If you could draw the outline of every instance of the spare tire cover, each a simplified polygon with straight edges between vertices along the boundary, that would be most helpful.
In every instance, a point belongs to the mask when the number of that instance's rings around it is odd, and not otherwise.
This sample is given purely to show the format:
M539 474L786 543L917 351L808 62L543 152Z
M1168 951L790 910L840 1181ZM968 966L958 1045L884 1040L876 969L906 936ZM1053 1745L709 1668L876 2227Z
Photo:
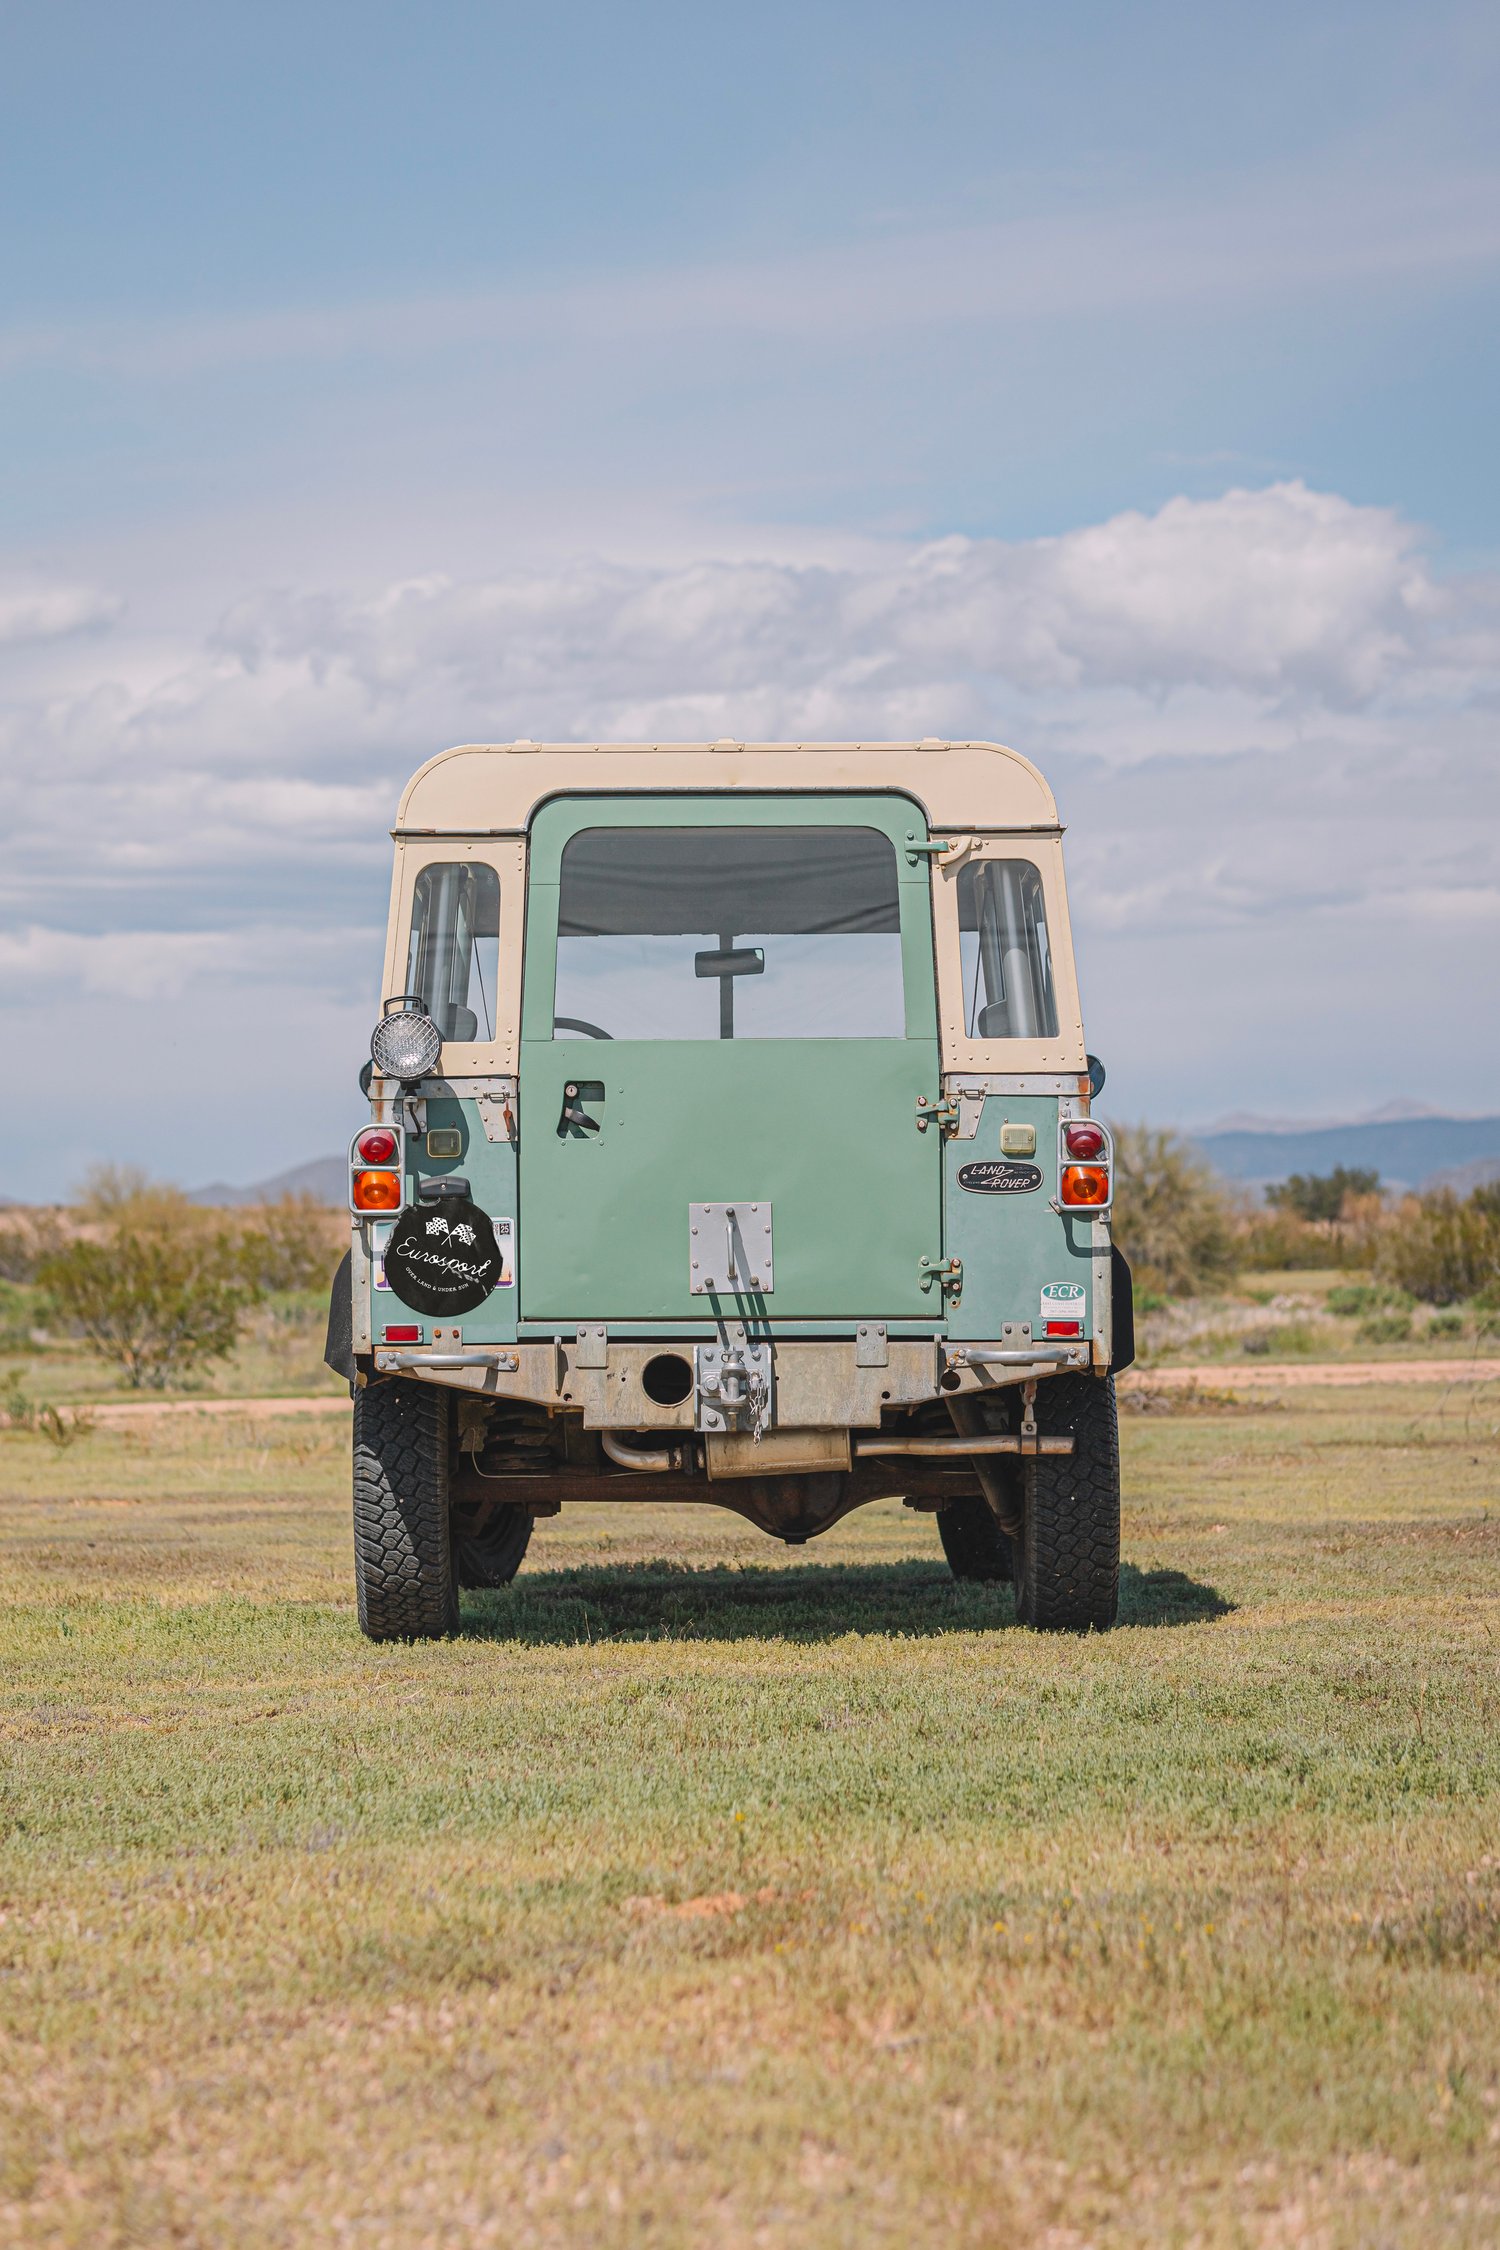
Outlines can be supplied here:
M384 1253L385 1276L394 1294L409 1308L435 1316L468 1312L479 1306L502 1278L502 1255L489 1217L467 1197L445 1197L438 1203L410 1207L397 1222Z

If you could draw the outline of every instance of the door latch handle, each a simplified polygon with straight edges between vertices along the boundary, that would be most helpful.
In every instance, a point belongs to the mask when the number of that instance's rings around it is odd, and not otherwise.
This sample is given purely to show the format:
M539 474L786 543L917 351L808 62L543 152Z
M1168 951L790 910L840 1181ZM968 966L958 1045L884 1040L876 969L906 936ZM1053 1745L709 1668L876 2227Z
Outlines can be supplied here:
M599 1131L599 1121L587 1114L579 1105L579 1086L575 1083L567 1083L563 1091L563 1102L557 1130L559 1137L566 1137L570 1131L581 1133L595 1133Z

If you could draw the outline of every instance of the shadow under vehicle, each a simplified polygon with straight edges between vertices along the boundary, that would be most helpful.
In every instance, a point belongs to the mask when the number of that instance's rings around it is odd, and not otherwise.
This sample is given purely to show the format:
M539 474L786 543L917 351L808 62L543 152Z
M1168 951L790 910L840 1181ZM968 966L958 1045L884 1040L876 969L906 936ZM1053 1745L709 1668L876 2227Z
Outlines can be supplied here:
M509 1583L537 1519L571 1502L702 1502L732 1509L774 1537L800 1545L866 1502L893 1495L935 1516L945 1555L960 1579L1014 1579L1017 1617L1036 1628L1103 1629L1116 1619L1119 1575L1119 1464L1112 1374L1132 1356L1129 1274L1110 1240L1113 1146L1091 1109L1104 1075L1084 1049L1055 800L1032 764L999 745L930 740L894 744L480 745L448 750L418 770L399 808L382 1011L363 1080L371 1115L349 1147L351 1250L335 1286L327 1357L354 1388L355 1544L360 1623L373 1638L422 1638L456 1630L459 1587Z

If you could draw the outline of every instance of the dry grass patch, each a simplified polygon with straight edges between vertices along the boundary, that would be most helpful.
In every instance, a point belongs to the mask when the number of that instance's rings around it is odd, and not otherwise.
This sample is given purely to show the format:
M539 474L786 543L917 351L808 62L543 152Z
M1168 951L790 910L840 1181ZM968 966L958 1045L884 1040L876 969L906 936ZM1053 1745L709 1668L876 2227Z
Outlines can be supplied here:
M4 1596L0 2242L31 2245L660 2244L1109 2244L1488 2246L1500 2233L1500 1732L1497 1713L1496 1434L1480 1412L1440 1393L1298 1393L1280 1411L1131 1418L1123 1628L1106 1638L1053 1640L1016 1631L1008 1592L952 1584L929 1521L885 1505L794 1555L709 1512L590 1508L543 1525L513 1590L465 1599L465 1637L440 1647L374 1649L358 1640L349 1593L341 1429L200 1422L93 1435L62 1456L26 1431L0 1435L0 1589Z

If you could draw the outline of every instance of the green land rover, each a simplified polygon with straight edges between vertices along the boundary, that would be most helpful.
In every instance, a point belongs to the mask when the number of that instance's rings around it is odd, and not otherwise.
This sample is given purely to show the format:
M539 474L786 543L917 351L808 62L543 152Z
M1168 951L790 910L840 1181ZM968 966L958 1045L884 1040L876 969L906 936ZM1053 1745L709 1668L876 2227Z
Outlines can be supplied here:
M1085 1052L1054 797L1029 761L992 743L508 744L455 747L420 768L399 805L382 1009L363 1079L371 1114L349 1147L350 1254L334 1287L327 1359L353 1387L355 1553L360 1624L375 1639L420 1639L456 1630L460 1589L509 1583L536 1521L571 1501L717 1504L794 1545L882 1497L931 1514L957 1577L1014 1580L1018 1618L1035 1628L1106 1628L1116 1617L1120 1490L1113 1376L1132 1356L1130 1274L1110 1242L1113 1146L1091 1110L1103 1073Z

